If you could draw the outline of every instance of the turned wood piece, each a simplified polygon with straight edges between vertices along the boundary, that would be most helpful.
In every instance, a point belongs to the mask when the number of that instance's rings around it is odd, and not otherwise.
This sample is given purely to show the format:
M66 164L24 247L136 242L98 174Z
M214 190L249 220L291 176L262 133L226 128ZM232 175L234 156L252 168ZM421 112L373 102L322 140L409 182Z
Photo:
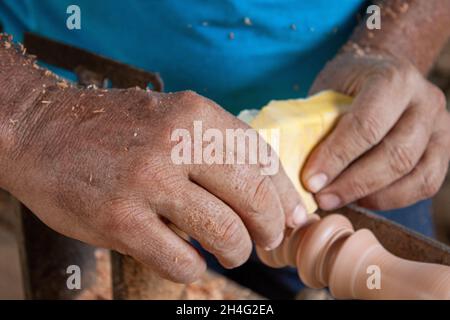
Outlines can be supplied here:
M308 286L314 288L328 287L334 297L341 299L450 299L450 267L442 265L425 263L407 260L395 256L383 248L371 231L367 229L361 229L355 232L354 228L347 218L338 214L331 214L321 220L317 215L312 214L306 225L296 230L288 229L285 238L279 247L271 251L266 251L257 247L257 254L263 262L269 266L276 268L287 266L293 266L297 268L300 279ZM379 268L381 279L379 289L368 285L368 280L371 275L371 266Z

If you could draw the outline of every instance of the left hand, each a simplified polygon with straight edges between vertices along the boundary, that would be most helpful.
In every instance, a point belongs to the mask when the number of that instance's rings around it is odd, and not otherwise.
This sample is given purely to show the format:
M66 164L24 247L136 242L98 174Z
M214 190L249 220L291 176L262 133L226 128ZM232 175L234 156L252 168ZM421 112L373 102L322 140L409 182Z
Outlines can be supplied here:
M446 100L444 94L420 74L414 66L405 60L400 60L388 54L355 54L348 52L340 54L327 64L316 80L311 90L312 93L326 89L332 89L355 97L349 112L343 115L329 136L313 151L306 164L302 173L302 181L309 190L315 193L318 204L324 210L331 210L356 201L361 205L372 209L385 210L407 206L432 196L438 191L446 175L450 154L450 116L446 109Z

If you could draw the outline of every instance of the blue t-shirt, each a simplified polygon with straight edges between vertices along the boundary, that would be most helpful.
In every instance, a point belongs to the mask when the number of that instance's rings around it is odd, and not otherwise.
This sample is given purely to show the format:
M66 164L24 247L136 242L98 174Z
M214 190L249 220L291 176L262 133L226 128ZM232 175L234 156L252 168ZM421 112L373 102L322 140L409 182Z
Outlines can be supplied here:
M212 99L235 114L245 108L259 108L270 100L305 96L314 78L327 61L332 57L350 34L357 21L357 14L363 7L365 0L211 0L207 1L197 0L130 0L126 1L112 0L1 0L0 5L0 19L3 23L5 31L12 34L19 40L24 30L32 31L56 40L71 44L150 71L159 71L165 82L167 91L191 89ZM66 27L67 7L74 4L81 8L81 30L70 30Z

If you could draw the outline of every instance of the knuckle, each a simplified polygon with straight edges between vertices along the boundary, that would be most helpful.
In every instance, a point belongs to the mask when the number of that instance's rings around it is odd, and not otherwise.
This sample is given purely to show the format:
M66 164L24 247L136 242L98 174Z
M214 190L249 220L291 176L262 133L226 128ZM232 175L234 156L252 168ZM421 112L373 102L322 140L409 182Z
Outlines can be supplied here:
M223 252L224 251L229 251L237 248L243 239L243 234L242 230L241 225L235 217L229 217L223 221L217 233L218 233L216 239L214 246L219 250Z
M439 190L440 187L442 182L442 177L440 177L440 171L439 173L435 170L424 170L421 174L421 186L420 184L421 193L422 197L427 198L433 197Z
M404 67L400 63L396 64L392 61L384 61L383 67L379 69L377 73L380 77L389 81L394 81L398 78L400 73L399 70L403 70Z
M340 167L346 167L351 160L351 158L347 150L350 150L347 148L334 148L330 146L326 146L324 149L326 155L330 162L334 164L335 166Z
M350 197L353 199L360 199L368 195L369 193L369 189L368 185L364 183L359 179L352 179L348 182L348 186L350 191Z
M117 211L111 215L109 219L105 219L104 230L111 235L117 238L122 239L136 238L146 230L148 230L150 224L150 220L148 216L142 213L134 212L131 208L128 210L123 210Z
M407 83L412 80L413 80L415 75L409 63L399 60L385 60L383 67L379 70L379 74L383 79L387 80L392 83L396 83L400 85Z
M255 215L259 213L264 205L265 205L270 197L271 192L271 180L269 176L263 175L259 175L256 179L250 182L249 190L245 205L248 210L248 215Z
M439 111L443 111L446 110L446 103L447 105L446 97L443 91L436 86L435 85L431 85L431 96L433 96L435 101L433 107Z
M213 237L211 245L214 252L226 267L236 267L242 264L247 260L251 253L252 246L250 240L246 239L245 234L243 231L242 226L236 218L229 218L221 224L221 228L217 231L217 236Z
M351 123L356 137L360 138L354 140L358 142L364 147L369 146L373 146L379 143L382 137L379 121L376 116L372 114L368 114L362 115L358 113L352 113L352 121Z
M187 102L193 102L198 101L201 97L200 95L195 92L191 90L185 90L177 93L179 99L183 100Z
M175 166L171 166L163 161L154 159L147 159L142 163L136 164L133 171L127 177L132 180L130 185L135 187L140 190L144 188L160 195L165 195L169 198L171 198L179 193L184 185L185 179L181 170Z
M410 147L406 145L398 144L390 144L385 142L384 144L387 152L389 168L397 177L402 176L406 174L412 170L415 164L414 154L414 150Z
M208 100L195 92L190 90L185 90L187 91L182 91L177 93L178 100L185 110L194 113L198 113L202 112L206 110L209 110L212 105Z
M178 282L185 283L191 283L199 278L204 269L199 266L198 259L192 254L186 254L188 253L182 255L173 257L172 261L174 261L173 265L167 271L169 278L173 279Z

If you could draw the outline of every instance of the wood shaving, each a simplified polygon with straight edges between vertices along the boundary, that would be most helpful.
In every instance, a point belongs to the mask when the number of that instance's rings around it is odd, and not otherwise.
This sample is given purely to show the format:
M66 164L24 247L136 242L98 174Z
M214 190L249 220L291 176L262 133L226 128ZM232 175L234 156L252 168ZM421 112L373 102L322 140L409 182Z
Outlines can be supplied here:
M64 81L59 81L61 82L57 82L57 86L62 89L67 89L69 87L68 83L67 83Z

